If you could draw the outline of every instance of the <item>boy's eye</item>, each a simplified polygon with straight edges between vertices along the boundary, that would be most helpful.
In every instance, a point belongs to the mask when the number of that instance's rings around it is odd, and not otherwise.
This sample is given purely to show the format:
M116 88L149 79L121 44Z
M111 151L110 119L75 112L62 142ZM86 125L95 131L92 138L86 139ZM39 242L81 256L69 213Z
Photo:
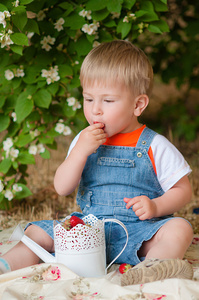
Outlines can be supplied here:
M114 100L107 99L103 100L108 103L114 102Z
M92 102L93 100L94 99L87 98L83 99L88 102Z

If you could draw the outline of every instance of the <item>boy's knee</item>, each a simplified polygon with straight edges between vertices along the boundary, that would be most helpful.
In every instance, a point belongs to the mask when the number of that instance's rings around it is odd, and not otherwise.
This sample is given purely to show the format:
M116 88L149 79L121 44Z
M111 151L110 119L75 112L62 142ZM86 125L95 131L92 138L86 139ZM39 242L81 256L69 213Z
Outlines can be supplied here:
M187 244L191 244L193 237L193 230L190 224L184 219L180 218L176 218L175 220L175 224L172 225L174 225L173 229L177 236L178 240L182 240L187 242Z

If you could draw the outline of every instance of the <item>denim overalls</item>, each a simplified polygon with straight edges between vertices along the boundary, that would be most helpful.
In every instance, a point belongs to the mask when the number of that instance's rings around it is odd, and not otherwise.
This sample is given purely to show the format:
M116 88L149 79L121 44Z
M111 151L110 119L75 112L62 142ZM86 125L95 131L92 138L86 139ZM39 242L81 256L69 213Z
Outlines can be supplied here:
M115 218L123 222L127 228L129 236L129 240L126 249L116 261L116 263L128 263L132 265L137 265L140 261L137 252L144 241L150 240L160 227L173 217L169 216L142 221L136 216L132 209L126 209L126 204L123 200L124 197L132 198L141 195L145 195L152 199L161 196L164 192L159 183L150 159L147 152L156 133L145 127L137 143L136 147L112 146L101 145L96 152L89 156L83 172L77 196L77 202L81 209L83 214L75 212L70 215L75 215L82 217L91 213L100 219L111 218ZM126 233L118 224L112 223L105 223L106 247L107 263L113 260L122 249L126 241ZM33 223L45 230L53 239L53 220L44 220L29 223L26 228Z
M132 198L136 196L145 195L152 199L161 196L164 192L159 183L150 159L148 155L148 151L152 141L156 133L145 127L137 143L136 147L112 146L101 145L96 152L89 156L83 172L77 196L77 202L85 216L90 213L100 218L115 218L123 222L127 228L129 235L129 242L123 254L117 259L116 263L121 263L125 262L134 265L140 262L137 253L143 242L151 239L161 226L167 222L173 216L168 216L160 218L155 218L148 220L140 221L131 208L127 210L126 204L123 200L124 197ZM112 223L105 223L107 255L107 261L110 262L121 250L125 244L126 236L125 232L119 225Z

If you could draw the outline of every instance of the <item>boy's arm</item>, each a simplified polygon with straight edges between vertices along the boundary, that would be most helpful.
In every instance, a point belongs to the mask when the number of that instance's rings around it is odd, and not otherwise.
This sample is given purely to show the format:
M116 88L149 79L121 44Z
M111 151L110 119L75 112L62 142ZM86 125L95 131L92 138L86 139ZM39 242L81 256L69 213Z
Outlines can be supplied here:
M90 155L102 144L105 143L107 136L103 129L104 125L105 124L99 123L89 126L82 131L76 144L69 155L66 159L58 168L55 175L54 180L54 185L56 190L59 195L68 195L73 192L78 185L81 178L82 173L88 157Z
M166 215L172 214L180 209L184 206L191 201L191 197L192 193L191 186L188 178L189 177L185 176L179 180L175 185L161 196L157 198L151 199L146 196L140 196L132 198L133 199L128 198L124 198L124 200L127 204L126 205L127 210L131 207L140 220L150 219L156 217L160 217Z

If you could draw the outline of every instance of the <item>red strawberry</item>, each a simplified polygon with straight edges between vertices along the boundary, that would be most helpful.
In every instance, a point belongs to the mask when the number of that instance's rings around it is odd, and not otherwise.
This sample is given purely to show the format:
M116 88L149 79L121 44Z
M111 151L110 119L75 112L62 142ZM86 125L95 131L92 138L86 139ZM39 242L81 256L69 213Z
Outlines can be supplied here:
M125 263L124 263L122 264L121 264L119 268L119 272L122 274L126 272L131 268L133 267L129 264Z
M105 124L103 124L104 126L102 127L103 131L105 127ZM100 123L96 121L95 120L94 124Z
M66 220L62 223L62 226L67 230L69 230L74 227L78 224L80 224L85 225L84 221L78 217L76 216L71 216L71 218Z

